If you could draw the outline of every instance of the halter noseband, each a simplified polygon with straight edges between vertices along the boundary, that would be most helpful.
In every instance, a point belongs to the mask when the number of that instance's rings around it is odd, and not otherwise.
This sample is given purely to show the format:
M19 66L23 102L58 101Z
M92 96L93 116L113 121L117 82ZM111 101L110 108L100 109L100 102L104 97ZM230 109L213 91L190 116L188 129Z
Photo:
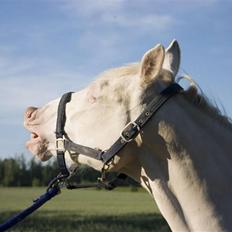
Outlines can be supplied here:
M65 151L73 152L87 156L104 162L104 167L109 164L118 153L128 143L134 140L144 126L149 120L162 106L170 98L183 90L181 86L176 83L174 83L165 89L150 102L136 120L127 124L122 131L119 137L108 150L104 151L95 149L72 142L69 138L65 131L66 113L66 104L71 101L72 92L65 93L61 98L58 108L56 127L56 141L57 161L59 166L60 172L58 179L62 180L66 178L70 175L65 162Z

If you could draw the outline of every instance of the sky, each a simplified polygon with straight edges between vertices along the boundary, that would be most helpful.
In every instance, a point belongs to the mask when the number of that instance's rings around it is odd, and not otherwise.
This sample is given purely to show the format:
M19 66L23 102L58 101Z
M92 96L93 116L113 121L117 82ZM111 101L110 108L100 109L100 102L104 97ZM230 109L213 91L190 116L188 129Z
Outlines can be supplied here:
M231 44L232 38L232 0L107 0L0 0L0 137L0 158L16 156L22 153L29 157L31 156L25 148L25 143L30 134L23 128L23 114L27 106L41 106L69 91L78 91L92 82L99 73L109 68L120 66L129 63L139 61L147 50L160 43L167 47L173 38L177 39L181 47L182 57L179 75L186 73L196 81L206 94L225 109L228 116L232 116L231 88L232 84L232 48Z

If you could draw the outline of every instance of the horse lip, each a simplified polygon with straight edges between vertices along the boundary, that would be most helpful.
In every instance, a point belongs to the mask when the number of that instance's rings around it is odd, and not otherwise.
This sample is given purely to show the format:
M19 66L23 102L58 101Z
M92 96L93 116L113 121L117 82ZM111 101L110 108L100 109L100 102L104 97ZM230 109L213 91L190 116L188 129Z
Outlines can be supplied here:
M29 143L27 144L32 143L39 141L41 138L40 136L34 137L33 133L32 135L31 133L31 137L26 143L26 144Z
M31 134L32 138L28 141L26 143L26 147L30 152L38 157L41 161L45 161L49 159L51 156L51 155L48 150L48 142L42 139L40 136L36 135L38 137L34 138L35 134Z
M41 138L39 136L35 138L34 139L32 134L31 137L26 143L27 144L25 144L27 149L30 150L32 149L29 149L33 146L34 147L35 146L40 142ZM32 150L31 152L33 153Z
M28 145L39 141L40 140L42 140L42 138L38 132L37 131L35 127L27 123L24 124L24 125L26 129L30 132L30 138L26 143L26 147L28 147Z
M39 137L39 135L37 133L33 132L31 134L31 139L35 139Z
M32 123L25 120L23 124L24 124L24 126L29 132L37 134L39 134L35 132L35 126L39 126L39 124L37 123Z
M27 146L25 147L33 153L36 153L32 151L31 148L34 147L34 148L40 144L43 139L38 131L38 129L36 125L39 125L37 124L33 124L29 122L25 121L24 122L24 127L30 132L30 136L28 140L27 140L25 145Z

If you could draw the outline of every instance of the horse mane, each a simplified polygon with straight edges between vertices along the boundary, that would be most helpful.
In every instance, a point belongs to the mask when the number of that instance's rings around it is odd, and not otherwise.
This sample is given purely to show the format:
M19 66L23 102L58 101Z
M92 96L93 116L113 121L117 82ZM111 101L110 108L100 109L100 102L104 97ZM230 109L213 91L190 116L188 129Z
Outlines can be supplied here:
M215 99L212 100L206 96L202 90L194 80L189 76L188 75L186 79L185 76L184 76L177 79L181 80L179 79L185 79L189 80L190 81L190 85L188 89L184 91L183 95L184 95L187 100L191 103L195 105L199 108L204 112L208 114L212 117L214 118L224 125L231 128L232 130L232 120L226 113L225 109L222 104L220 108Z

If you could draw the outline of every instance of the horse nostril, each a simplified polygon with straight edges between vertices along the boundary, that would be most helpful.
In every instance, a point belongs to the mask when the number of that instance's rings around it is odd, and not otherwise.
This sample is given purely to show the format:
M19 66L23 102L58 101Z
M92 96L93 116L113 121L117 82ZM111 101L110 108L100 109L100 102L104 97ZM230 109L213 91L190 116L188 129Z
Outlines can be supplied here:
M34 112L39 108L33 107L29 107L26 109L25 116L26 118L30 119L33 113Z

